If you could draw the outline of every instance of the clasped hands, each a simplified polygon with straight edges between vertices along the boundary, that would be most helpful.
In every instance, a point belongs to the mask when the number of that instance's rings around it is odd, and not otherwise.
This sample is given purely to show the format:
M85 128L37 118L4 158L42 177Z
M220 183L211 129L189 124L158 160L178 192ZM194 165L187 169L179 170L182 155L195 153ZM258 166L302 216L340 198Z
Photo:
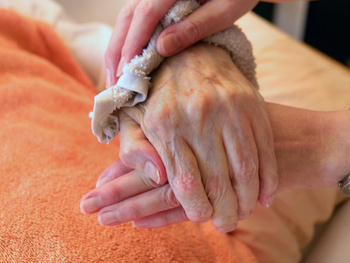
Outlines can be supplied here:
M263 99L259 93L245 78L234 65L226 51L220 48L201 43L197 44L165 61L152 75L152 87L147 102L132 108L124 108L120 113L120 159L111 164L99 177L96 188L84 196L81 203L82 212L88 214L99 212L98 219L101 225L113 225L133 221L135 226L145 228L160 227L188 220L197 223L205 222L211 219L215 227L222 232L229 232L236 228L238 220L243 220L253 212L258 202L267 207L271 204L277 187L278 179L272 131Z

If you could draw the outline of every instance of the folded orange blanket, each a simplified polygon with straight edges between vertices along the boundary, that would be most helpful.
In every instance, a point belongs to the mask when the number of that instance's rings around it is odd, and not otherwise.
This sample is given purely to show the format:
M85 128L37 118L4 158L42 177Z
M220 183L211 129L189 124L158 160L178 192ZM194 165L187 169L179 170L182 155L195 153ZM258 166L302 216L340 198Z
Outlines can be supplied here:
M96 179L103 169L118 157L119 146L117 139L108 146L99 143L91 132L88 114L93 108L94 88L89 80L78 66L65 46L52 28L44 23L25 18L12 11L0 9L0 204L0 262L258 262L248 246L232 236L219 233L212 227L211 223L199 225L185 223L154 230L139 230L128 224L112 227L101 227L94 216L85 216L80 212L79 203L82 196L95 186Z

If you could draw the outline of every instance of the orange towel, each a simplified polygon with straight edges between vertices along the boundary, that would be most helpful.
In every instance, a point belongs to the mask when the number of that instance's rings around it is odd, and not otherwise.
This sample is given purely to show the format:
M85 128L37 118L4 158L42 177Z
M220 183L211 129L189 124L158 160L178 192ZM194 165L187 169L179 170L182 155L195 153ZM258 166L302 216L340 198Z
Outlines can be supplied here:
M217 233L210 223L202 225L186 223L155 230L138 230L129 224L113 227L101 227L94 216L84 216L79 209L79 203L82 196L94 187L97 178L104 168L118 157L118 139L109 145L100 144L91 132L88 114L92 109L95 92L92 84L77 65L60 39L51 27L43 23L25 18L11 11L0 9L0 199L0 262L245 262L257 262L249 248L241 242L224 234Z

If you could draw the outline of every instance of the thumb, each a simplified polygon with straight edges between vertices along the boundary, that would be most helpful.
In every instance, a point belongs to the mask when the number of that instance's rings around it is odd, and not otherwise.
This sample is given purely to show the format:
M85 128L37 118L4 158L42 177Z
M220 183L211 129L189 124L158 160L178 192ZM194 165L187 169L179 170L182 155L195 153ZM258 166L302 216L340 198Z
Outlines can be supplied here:
M168 57L176 54L204 38L227 28L232 25L235 20L238 19L239 15L235 14L232 2L236 1L218 0L216 1L209 1L183 20L165 29L158 38L157 43L157 51L163 56Z
M121 111L119 116L120 118L120 158L124 165L133 169L144 172L153 182L151 183L157 185L166 183L167 181L166 171L162 161L157 152L152 145L145 136L139 124L138 123L140 120L135 121L133 118L141 115L139 114L135 115L133 114L137 108L135 107L131 110L126 111L131 114L131 116L127 115L124 110Z

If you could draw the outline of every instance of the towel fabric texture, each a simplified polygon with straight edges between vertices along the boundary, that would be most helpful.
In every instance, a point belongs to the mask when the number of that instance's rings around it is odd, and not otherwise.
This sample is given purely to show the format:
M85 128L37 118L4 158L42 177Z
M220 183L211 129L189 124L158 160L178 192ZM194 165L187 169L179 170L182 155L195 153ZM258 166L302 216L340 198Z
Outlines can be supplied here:
M157 52L156 45L157 38L164 29L171 25L180 21L200 7L200 4L195 0L178 0L170 9L161 22L157 26L147 46L140 56L136 56L130 63L124 66L122 75L115 86L112 86L95 97L95 103L92 118L92 131L97 137L100 142L108 142L117 136L119 131L118 110L122 107L131 107L146 100L150 82L149 74L160 65L164 58ZM236 66L257 89L258 87L255 74L255 64L251 45L241 30L236 26L231 26L230 28L206 38L202 41L212 44L220 46L227 50Z
M95 187L96 180L105 167L118 158L119 143L116 139L108 146L97 141L90 131L90 120L86 114L93 108L93 99L96 94L92 83L75 61L68 49L52 27L42 22L33 20L10 10L0 8L0 204L0 262L137 262L194 262L295 263L300 260L300 251L311 239L314 225L329 219L335 206L341 199L338 189L302 190L279 194L269 209L258 206L256 212L240 223L237 230L228 234L218 233L210 222L198 225L187 222L159 229L145 230L136 229L129 223L111 227L99 226L95 216L85 216L80 212L79 203L82 196ZM293 105L292 88L303 80L306 86L301 87L315 96L295 96L301 105L330 109L350 105L350 74L334 62L330 62L302 45L295 43L257 18L250 16L244 27L250 30L253 43L257 43L258 59L263 67L260 71L261 88L269 99L276 102L283 101L283 93L275 91L287 77L285 101ZM270 55L289 62L277 67ZM287 56L296 53L302 64L298 64L295 56ZM329 103L331 95L336 102L333 106ZM285 45L271 45L272 40ZM270 37L261 44L267 33ZM276 70L278 74L271 75L272 70ZM300 65L308 66L300 71ZM320 82L313 86L315 79ZM332 91L328 88L332 82Z

